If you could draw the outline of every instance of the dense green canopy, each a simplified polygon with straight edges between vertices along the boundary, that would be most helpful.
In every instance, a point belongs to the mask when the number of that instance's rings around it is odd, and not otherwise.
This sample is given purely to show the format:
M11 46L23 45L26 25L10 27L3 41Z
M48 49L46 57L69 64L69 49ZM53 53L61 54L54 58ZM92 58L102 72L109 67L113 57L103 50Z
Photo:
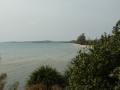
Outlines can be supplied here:
M61 87L64 87L65 83L65 79L64 76L63 76L58 72L54 69L48 66L41 66L41 67L37 69L37 70L32 73L28 81L28 85L43 84L47 86L48 87L52 87L53 85L57 85Z
M66 72L66 76L68 80L68 85L67 89L70 90L120 90L120 21L118 21L113 29L113 30L112 34L109 34L109 35L105 33L106 34L102 35L100 39L95 43L94 44L92 49L89 49L89 52L82 52L80 51L77 56L73 59L67 71Z

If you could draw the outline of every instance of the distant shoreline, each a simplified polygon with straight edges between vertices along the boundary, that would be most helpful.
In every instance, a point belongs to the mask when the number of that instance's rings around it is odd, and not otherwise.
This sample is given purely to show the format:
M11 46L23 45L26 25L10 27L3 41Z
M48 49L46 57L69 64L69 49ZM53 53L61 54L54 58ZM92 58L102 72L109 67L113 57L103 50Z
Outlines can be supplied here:
M54 41L46 40L44 41L12 41L0 42L1 43L71 43L71 41Z
M76 47L83 48L92 48L92 46L90 45L82 45L74 43L72 44Z

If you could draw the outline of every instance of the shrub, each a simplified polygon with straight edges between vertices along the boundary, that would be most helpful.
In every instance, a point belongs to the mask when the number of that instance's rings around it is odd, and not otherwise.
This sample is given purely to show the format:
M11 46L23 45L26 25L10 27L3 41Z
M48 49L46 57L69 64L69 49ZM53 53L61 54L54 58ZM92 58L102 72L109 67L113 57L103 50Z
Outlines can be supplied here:
M37 85L32 85L27 87L26 90L47 90L47 87L45 85L41 84L35 84Z
M5 81L6 77L7 79L7 74L4 73L0 75L0 90L3 90L6 82Z
M52 86L57 85L61 87L64 87L65 85L65 80L64 76L63 76L58 72L54 69L48 66L42 66L36 70L31 74L27 84L29 86L38 84L42 84L46 86L48 89L49 90Z
M94 44L92 49L89 49L89 52L82 52L80 51L76 57L72 60L70 65L68 69L67 71L66 69L66 75L68 82L68 84L67 89L70 90L120 90L120 21L118 21L116 25L113 29L113 31L111 35L106 34L102 35L100 39L95 43Z
M26 90L47 90L47 86L46 86L42 84L35 84L37 85L33 85L26 88ZM62 88L60 86L56 85L55 85L51 87L51 90L62 90Z

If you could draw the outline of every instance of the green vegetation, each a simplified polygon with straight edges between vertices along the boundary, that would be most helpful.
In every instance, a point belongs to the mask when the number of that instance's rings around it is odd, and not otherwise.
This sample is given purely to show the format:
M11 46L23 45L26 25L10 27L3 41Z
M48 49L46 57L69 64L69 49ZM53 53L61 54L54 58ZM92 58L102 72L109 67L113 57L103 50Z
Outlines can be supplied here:
M77 38L76 43L83 45L86 44L86 37L84 33L82 34Z
M1 74L0 77L0 90L3 90L5 85L5 81L7 77L7 74L3 73L5 74Z
M64 86L66 85L66 90L120 90L120 21L118 21L113 29L112 34L106 34L102 35L100 39L98 40L91 41L93 46L93 48L90 48L87 52L85 51L79 51L78 55L72 60L68 68L65 73L66 80L62 75L58 74L57 75L57 71L51 68L47 67L42 67L36 71L32 74L29 81L28 80L28 85L36 84L41 83L47 86L47 87L50 87L54 85ZM77 42L79 42L79 44L87 44L86 36L83 34L78 37ZM48 88L47 90L51 90L52 89ZM65 84L65 79L67 83Z
M8 74L4 73L0 75L0 90L4 90L6 82L7 76L7 75ZM19 82L16 82L7 89L9 90L17 90L19 85Z
M45 85L47 88L47 90L51 90L51 88L55 85L57 85L63 88L65 85L65 81L66 81L64 77L65 76L63 76L58 72L54 69L48 66L42 66L39 68L31 74L30 79L28 81L27 86L29 86L39 84Z
M80 35L76 41L73 41L73 42L84 45L91 45L92 43L92 48L90 48L87 52L85 51L79 51L78 55L73 59L65 72L65 77L54 69L48 66L42 66L40 67L31 74L29 80L28 79L26 90L69 90L120 90L120 22L119 20L113 28L112 34L103 34L99 40L86 40L86 38L84 34ZM7 76L6 74L2 74L0 77L0 90L3 90L5 84L5 80ZM19 84L18 82L14 84L10 90L16 90Z
M82 33L82 34L78 36L77 40L74 40L70 42L75 43L83 45L93 45L93 42L97 40L93 40L87 39L84 33Z
M116 25L113 29L113 31L111 35L107 35L105 32L105 34L101 36L100 40L93 44L93 48L88 51L90 52L82 52L80 51L76 57L71 61L71 64L66 72L66 76L68 81L68 84L67 89L70 90L120 90L120 21L118 21Z

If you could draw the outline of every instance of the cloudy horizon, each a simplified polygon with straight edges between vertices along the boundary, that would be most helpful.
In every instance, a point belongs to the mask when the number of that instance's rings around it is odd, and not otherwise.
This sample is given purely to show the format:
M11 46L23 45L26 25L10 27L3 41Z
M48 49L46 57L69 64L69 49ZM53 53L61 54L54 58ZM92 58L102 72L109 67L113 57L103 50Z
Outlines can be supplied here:
M1 0L0 3L0 42L9 41L40 41L44 40L63 41L67 41L76 39L81 33L85 33L88 39L89 38L94 38L98 37L105 32L110 33L112 30L112 28L115 24L120 18L120 14L119 10L120 6L120 0L69 0Z

